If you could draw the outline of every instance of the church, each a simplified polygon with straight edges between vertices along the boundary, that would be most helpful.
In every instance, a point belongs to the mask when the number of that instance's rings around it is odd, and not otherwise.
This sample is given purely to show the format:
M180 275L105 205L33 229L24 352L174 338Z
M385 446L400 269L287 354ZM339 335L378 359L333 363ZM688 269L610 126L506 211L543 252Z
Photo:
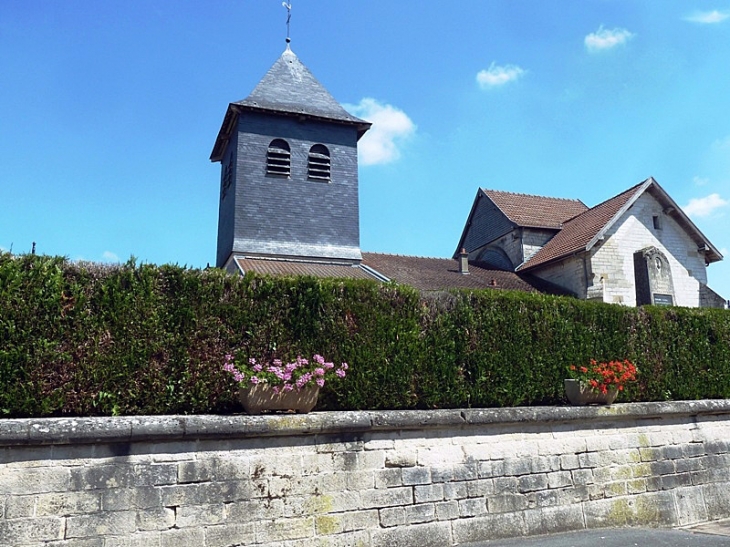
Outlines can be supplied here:
M699 307L725 307L726 301L707 286L706 266L723 257L652 177L591 209L579 201L479 189L452 258L433 258L361 252L359 233L358 142L372 124L348 113L302 63L287 44L286 49L246 99L229 104L209 159L221 164L216 266L234 274L300 275L366 279L410 285L420 290L476 289L513 290L563 295L633 306L647 304Z

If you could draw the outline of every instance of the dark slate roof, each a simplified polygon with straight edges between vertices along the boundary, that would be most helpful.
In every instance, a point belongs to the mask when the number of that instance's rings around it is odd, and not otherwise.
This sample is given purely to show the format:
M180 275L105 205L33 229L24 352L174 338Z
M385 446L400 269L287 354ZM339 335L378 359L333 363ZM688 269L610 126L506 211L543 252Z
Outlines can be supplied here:
M457 260L446 258L433 258L364 252L362 264L378 272L389 280L421 290L475 289L495 289L518 290L528 292L542 292L552 294L569 294L564 290L531 276L483 267L470 263L468 276L459 272Z
M506 217L518 226L523 227L560 229L564 222L586 211L588 207L579 200L547 197L483 189L484 194L504 213Z
M247 98L230 104L211 155L211 161L220 161L227 141L234 126L233 121L237 113L245 109L286 115L305 116L356 126L360 138L372 124L350 114L343 108L288 47L281 56L273 65Z
M373 280L377 278L357 265L346 265L273 259L259 259L236 257L235 261L242 272L252 272L263 275L282 276L311 276L325 278L349 278Z

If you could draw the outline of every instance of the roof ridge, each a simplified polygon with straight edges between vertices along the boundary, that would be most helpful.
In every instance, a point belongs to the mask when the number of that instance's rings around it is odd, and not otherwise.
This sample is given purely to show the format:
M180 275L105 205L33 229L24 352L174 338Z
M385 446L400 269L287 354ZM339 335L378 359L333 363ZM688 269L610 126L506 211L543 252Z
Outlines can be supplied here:
M365 253L373 255L390 256L409 258L435 259L444 260L457 260L449 257L420 256L422 255L407 255L395 253L391 253L368 251L362 251L360 254Z
M507 194L515 196L546 199L557 200L572 202L577 202L586 205L578 198L571 198L555 197L524 193L490 189L485 188L481 188L483 192L494 192L503 194Z

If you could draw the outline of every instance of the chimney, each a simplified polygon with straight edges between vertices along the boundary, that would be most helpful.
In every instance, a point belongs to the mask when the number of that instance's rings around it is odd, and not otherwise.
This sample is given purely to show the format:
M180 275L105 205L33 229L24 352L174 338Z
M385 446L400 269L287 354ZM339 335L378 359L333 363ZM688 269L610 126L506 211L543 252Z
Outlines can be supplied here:
M468 254L463 247L459 253L458 257L459 265L459 272L464 275L469 275L468 266Z

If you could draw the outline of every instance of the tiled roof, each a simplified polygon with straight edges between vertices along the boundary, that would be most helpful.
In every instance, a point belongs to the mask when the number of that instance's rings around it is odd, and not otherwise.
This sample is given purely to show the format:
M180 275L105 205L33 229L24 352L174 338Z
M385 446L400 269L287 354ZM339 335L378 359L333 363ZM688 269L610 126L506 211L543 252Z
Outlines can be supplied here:
M374 280L376 278L365 270L357 266L295 261L236 257L236 262L243 272L252 272L264 275L281 276L310 276L326 278L349 278Z
M522 272L559 258L562 258L574 253L587 250L587 246L591 241L621 210L631 199L645 187L648 180L590 209L565 223L562 229L534 255L518 268Z
M395 282L411 286L420 290L445 290L454 288L473 289L499 289L518 290L528 292L543 292L555 294L567 294L565 292L552 285L531 276L500 270L484 268L470 262L468 276L459 272L457 260L446 258L432 258L363 252L363 264L373 269Z
M566 221L586 211L588 207L579 200L547 197L483 189L483 191L505 215L509 220L522 227L545 228L560 229Z

